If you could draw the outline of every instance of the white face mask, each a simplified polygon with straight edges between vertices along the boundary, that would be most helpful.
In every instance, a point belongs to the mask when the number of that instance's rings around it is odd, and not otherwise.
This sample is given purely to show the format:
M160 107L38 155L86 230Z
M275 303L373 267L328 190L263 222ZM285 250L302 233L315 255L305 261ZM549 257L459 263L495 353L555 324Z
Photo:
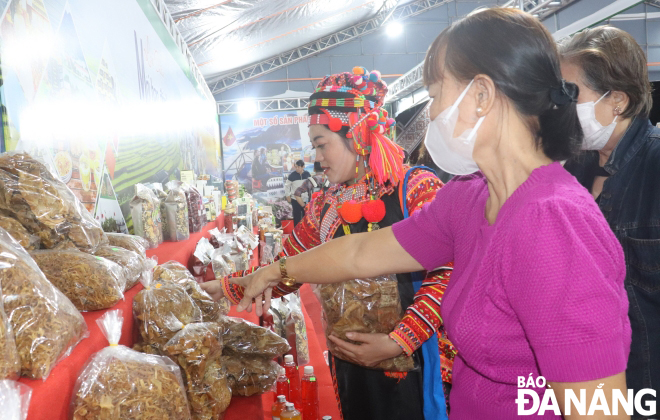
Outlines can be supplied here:
M472 80L452 106L440 113L429 125L425 140L425 145L434 163L444 171L451 174L460 175L466 175L480 170L472 157L477 132L485 117L481 117L473 128L465 131L457 137L453 136L458 120L458 107L472 85Z
M583 130L584 138L582 145L582 150L601 150L607 143L616 127L618 115L614 117L614 119L611 124L604 126L596 119L595 112L595 105L611 92L607 91L596 103L592 101L580 104L577 104L577 111L579 120Z

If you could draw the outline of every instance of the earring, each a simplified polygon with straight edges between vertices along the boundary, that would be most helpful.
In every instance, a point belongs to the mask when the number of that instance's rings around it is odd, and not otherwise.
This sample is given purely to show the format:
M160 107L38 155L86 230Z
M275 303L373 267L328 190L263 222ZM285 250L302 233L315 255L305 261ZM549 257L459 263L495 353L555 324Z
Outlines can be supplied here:
M477 114L481 114L482 112L482 108L480 107L479 106L476 110Z
M614 111L616 115L620 115L621 111L620 107L618 105L614 110Z

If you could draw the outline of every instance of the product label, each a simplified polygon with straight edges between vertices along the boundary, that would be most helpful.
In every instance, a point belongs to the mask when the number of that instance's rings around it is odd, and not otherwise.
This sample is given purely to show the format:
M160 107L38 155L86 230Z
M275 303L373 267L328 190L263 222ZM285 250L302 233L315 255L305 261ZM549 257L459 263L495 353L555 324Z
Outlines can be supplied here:
M112 248L113 251L119 251L119 248Z
M315 376L314 378L313 376L311 379L310 377L310 382L315 382L316 380Z

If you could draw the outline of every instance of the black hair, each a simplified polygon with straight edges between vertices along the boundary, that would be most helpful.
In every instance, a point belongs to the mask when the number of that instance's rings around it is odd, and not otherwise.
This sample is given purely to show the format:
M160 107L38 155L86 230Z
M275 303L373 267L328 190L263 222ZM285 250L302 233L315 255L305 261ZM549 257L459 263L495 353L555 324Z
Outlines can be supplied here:
M303 160L299 160L295 162L295 165L299 167L303 167L304 169L305 164Z
M314 162L314 171L317 172L323 172L323 169L320 163L321 162Z
M439 60L444 51L444 68L460 81L469 81L479 74L487 75L492 79L498 91L510 100L519 114L524 118L530 131L536 139L536 144L550 159L558 161L567 159L579 151L583 136L576 109L577 85L562 80L556 43L548 31L539 20L517 9L495 7L474 12L446 29L438 36L429 49L424 66L424 81L427 86L441 80L442 72ZM570 98L559 103L555 100L557 91Z
M340 130L336 132L342 139L347 149L353 151L353 141L347 138L347 135L351 127L346 126L342 126ZM327 107L326 109L332 110L336 110L347 113L350 112L356 112L359 110L356 108L347 108ZM324 114L320 107L315 106L308 109L308 115ZM328 125L323 125L328 129L330 129Z

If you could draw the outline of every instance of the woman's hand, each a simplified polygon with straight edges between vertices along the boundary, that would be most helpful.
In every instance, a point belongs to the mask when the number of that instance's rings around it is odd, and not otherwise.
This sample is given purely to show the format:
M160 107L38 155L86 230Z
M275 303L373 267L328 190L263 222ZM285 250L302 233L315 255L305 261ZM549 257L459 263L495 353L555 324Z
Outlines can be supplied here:
M240 312L246 310L250 313L253 300L255 307L255 312L259 317L270 308L272 293L272 288L276 286L281 280L281 276L277 262L266 267L262 268L247 276L239 278L230 278L230 282L244 287L244 297L236 308Z
M340 339L332 334L329 338L336 346L339 350L339 354L336 354L341 358L356 364L368 367L372 367L384 360L392 358L401 354L402 350L400 346L386 334L378 333L345 333L349 339L362 343L356 345Z
M203 290L209 294L214 301L217 301L225 297L222 286L220 280L214 280L203 283L201 283L200 286Z

